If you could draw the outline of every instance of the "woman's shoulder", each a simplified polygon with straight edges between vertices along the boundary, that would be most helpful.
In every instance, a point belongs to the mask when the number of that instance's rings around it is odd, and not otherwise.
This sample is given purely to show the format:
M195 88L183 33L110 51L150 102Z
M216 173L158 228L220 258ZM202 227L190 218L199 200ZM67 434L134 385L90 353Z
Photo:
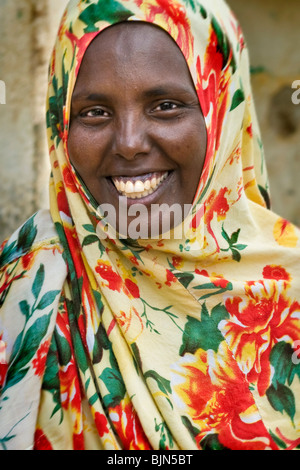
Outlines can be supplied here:
M33 215L12 234L0 247L0 270L4 269L10 264L15 262L21 258L25 261L25 264L34 253L42 250L55 249L62 252L62 248L53 222L51 218L49 210L40 210Z
M9 445L13 448L21 448L27 438L28 442L25 447L31 446L36 422L38 400L34 399L40 394L41 379L45 365L43 360L44 354L51 340L60 303L63 299L62 294L65 281L67 277L67 268L61 244L50 216L49 211L39 211L27 220L0 248L0 364L0 394L1 398L0 415L0 439L13 435Z

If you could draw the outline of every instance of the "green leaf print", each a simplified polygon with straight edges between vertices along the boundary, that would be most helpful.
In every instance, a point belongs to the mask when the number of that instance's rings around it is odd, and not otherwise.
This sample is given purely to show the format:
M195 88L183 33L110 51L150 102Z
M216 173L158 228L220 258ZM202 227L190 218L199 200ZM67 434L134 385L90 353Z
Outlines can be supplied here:
M215 17L213 17L212 20L212 26L216 34L218 43L218 47L221 52L223 56L223 67L225 66L228 60L230 51L230 46L227 38Z
M70 345L65 337L60 335L56 328L55 332L54 330L54 335L56 343L57 352L59 359L59 363L63 366L67 366L71 360L72 356L72 352L70 346Z
M155 418L155 431L160 433L159 450L163 450L170 449L172 448L174 444L173 441L172 436L165 422L158 424Z
M102 358L103 354L103 350L111 350L111 344L107 336L107 333L102 324L101 322L95 335L95 341L93 351L93 364L96 364L100 362Z
M225 230L223 224L222 228L222 232L221 232L224 239L225 239L229 246L225 249L221 249L221 251L225 252L230 250L231 251L233 260L237 261L238 263L241 259L241 256L240 251L244 250L248 246L244 244L237 244L241 229L238 229L235 233L234 231L230 237Z
M104 405L108 407L113 407L119 404L124 397L126 392L126 389L124 384L123 379L118 369L105 368L100 377L100 378L104 383L109 393L103 398Z
M39 295L44 281L45 275L44 265L42 264L41 264L37 272L31 289L35 299L37 299Z
M293 393L289 386L292 382L296 374L300 379L300 364L294 363L293 358L294 351L290 344L283 341L280 341L273 346L270 356L270 362L274 371L272 378L272 383L266 393L270 403L274 409L281 412L285 411L293 421L296 410L295 409L295 398Z
M203 438L200 443L202 450L210 450L208 451L215 450L229 450L220 443L219 439L217 434L210 434Z
M195 439L200 432L200 430L193 425L190 420L186 416L182 416L181 419L184 426L186 427L190 434L193 439Z
M50 291L44 294L38 303L38 299L45 279L45 274L44 265L41 264L36 273L31 289L33 295L35 300L32 306L28 304L27 300L23 300L19 302L19 307L25 318L25 323L23 329L17 337L13 347L5 384L3 388L3 392L10 387L14 385L24 378L30 368L30 362L36 353L46 334L53 314L53 308L48 314L38 317L29 328L26 328L30 319L34 317L35 310L42 310L53 303L60 290Z
M220 304L214 307L210 314L207 308L205 302L202 306L201 315L201 319L199 320L193 317L188 316L188 321L185 326L184 333L182 339L182 344L179 353L182 357L186 353L194 354L198 349L202 349L206 351L210 349L217 351L220 344L224 339L218 328L220 321L229 317L228 313L225 307Z
M260 193L262 196L266 205L266 207L270 209L271 205L271 203L268 189L266 186L266 188L260 185L258 185L258 190L259 188Z
M245 97L244 93L242 89L237 89L233 96L231 105L230 110L231 111L238 107L244 100L245 102Z
M194 286L194 289L199 290L211 290L212 292L207 293L201 296L198 300L203 300L215 295L223 293L229 290L229 291L233 289L232 283L231 282L227 282L226 286L224 287L217 286L216 284L218 280L214 282L206 283L196 286Z
M105 251L105 249L101 241L97 235L95 234L90 234L92 235L88 235L84 238L82 246L86 246L94 243L98 243L99 253L100 251L100 257L102 256Z
M193 273L185 272L182 273L178 272L179 273L173 272L174 275L186 289L190 283L194 278L194 274Z
M276 389L273 384L268 389L266 393L268 399L273 408L277 411L282 412L280 413L286 412L293 422L296 410L295 399L293 392L286 386L279 383Z
M277 388L277 384L285 384L285 382L291 383L291 378L293 375L293 370L295 366L292 360L293 350L290 344L280 341L273 347L270 356L270 362L274 369L274 373L272 378L272 382L275 388Z
M55 298L55 297L61 292L57 290L55 291L50 291L44 294L40 301L39 302L37 307L36 308L40 310L43 310L54 302Z
M30 314L30 307L27 301L25 300L24 300L19 303L19 306L22 313L25 317L27 319L29 318Z
M61 139L62 135L64 122L63 115L63 111L66 98L69 73L65 71L64 61L62 64L62 85L58 88L58 81L55 75L53 78L52 83L54 95L49 98L49 108L46 114L46 121L47 127L52 129L52 139L55 140L56 138L56 145L58 145Z
M85 33L94 32L98 31L98 28L94 25L100 21L104 21L112 24L113 23L126 20L133 15L131 11L127 10L124 6L117 1L113 0L99 0L97 4L94 3L89 6L80 14L79 19L88 26L84 29Z
M32 308L32 311L29 316L31 316L35 310L42 310L44 309L53 303L56 297L60 292L59 290L50 291L44 294L36 306L44 281L45 277L45 269L43 264L41 264L36 274L32 287L32 293L35 297L35 301ZM24 302L23 305L22 303L24 310ZM21 304L20 307L22 309Z
M58 355L61 359L61 355L58 348L56 343L58 335L54 334L52 338L46 361L45 372L43 378L42 388L50 392L52 396L53 402L55 406L52 411L51 418L56 412L60 411L60 423L63 418L63 414L61 404L60 385L59 372L59 368Z
M171 388L170 381L166 379L153 370L148 370L144 375L145 379L150 378L151 378L155 380L160 390L166 395L167 395L172 392ZM171 402L169 402L171 405L172 406Z
M53 312L51 311L50 313L39 318L33 324L26 332L24 338L20 335L18 337L15 344L18 348L17 353L14 348L13 356L13 360L8 370L6 382L3 391L20 381L25 376L30 367L26 367L34 356L48 329L51 317Z
M34 224L34 217L31 217L21 228L18 236L17 247L19 249L27 249L31 248L37 234L37 228Z
M132 342L131 347L133 353L133 357L135 368L138 374L140 373L140 370L142 370L142 360L141 358L139 349L137 344Z
M197 2L194 0L184 0L184 3L188 6L190 6L193 11L196 12L197 10L196 11L196 6Z
M10 263L15 260L31 248L33 244L37 234L37 228L34 224L35 214L29 219L27 220L21 228L18 234L17 240L10 243L8 242L4 245L2 253L0 253L0 268Z

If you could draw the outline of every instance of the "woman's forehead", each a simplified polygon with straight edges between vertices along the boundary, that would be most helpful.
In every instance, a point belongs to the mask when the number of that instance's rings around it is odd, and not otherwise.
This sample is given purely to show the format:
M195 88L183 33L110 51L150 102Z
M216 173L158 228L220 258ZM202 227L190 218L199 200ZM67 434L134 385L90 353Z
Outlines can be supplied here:
M171 55L174 56L177 52L177 55L185 60L180 49L168 32L153 24L141 21L128 21L109 26L99 33L86 50L85 55L94 55L96 52L109 51L127 60L133 59L138 54L142 54L151 52L154 57L159 61L162 53L165 59Z
M118 77L126 75L128 76L137 75L141 76L146 81L153 79L165 81L167 79L171 79L175 81L181 80L192 85L192 81L186 61L181 51L175 42L167 32L151 24L140 22L128 22L118 24L107 28L100 33L91 43L87 49L82 61L77 82L85 83L109 77L112 82L117 81Z

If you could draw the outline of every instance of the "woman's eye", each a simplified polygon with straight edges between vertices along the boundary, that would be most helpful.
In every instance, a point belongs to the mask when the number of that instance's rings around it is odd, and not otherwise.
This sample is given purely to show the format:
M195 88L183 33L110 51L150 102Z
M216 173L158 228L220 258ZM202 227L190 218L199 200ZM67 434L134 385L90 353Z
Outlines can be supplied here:
M157 110L162 111L167 111L175 109L179 108L177 107L179 106L175 103L171 102L164 102L160 104L156 107Z
M80 115L82 117L108 117L109 115L109 113L101 108L94 108L89 110L81 112Z

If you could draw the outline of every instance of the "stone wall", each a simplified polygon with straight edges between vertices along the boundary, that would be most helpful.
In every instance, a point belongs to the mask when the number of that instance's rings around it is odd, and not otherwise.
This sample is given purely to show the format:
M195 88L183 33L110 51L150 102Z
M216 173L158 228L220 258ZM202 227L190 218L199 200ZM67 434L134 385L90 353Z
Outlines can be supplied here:
M48 61L61 15L67 0L0 0L0 166L1 170L0 203L0 241L6 237L35 211L48 205L48 178L49 172L44 121ZM299 0L251 0L228 0L242 24L250 51L252 71L253 88L268 165L272 193L273 209L285 217L300 225L300 186L298 182L300 171L300 106L292 103L292 83L300 78L300 15ZM5 90L5 105L2 97Z
M300 104L293 103L292 96L296 90L292 88L292 84L300 78L300 15L299 0L244 0L228 0L228 4L232 7L242 26L250 52L250 59L252 71L252 82L257 114L259 119L265 151L269 175L273 210L300 226Z
M48 206L48 186L49 172L46 143L45 118L45 101L47 82L48 63L59 21L67 0L0 0L0 79L5 85L5 104L0 104L0 166L1 170L0 201L0 242L39 208Z

